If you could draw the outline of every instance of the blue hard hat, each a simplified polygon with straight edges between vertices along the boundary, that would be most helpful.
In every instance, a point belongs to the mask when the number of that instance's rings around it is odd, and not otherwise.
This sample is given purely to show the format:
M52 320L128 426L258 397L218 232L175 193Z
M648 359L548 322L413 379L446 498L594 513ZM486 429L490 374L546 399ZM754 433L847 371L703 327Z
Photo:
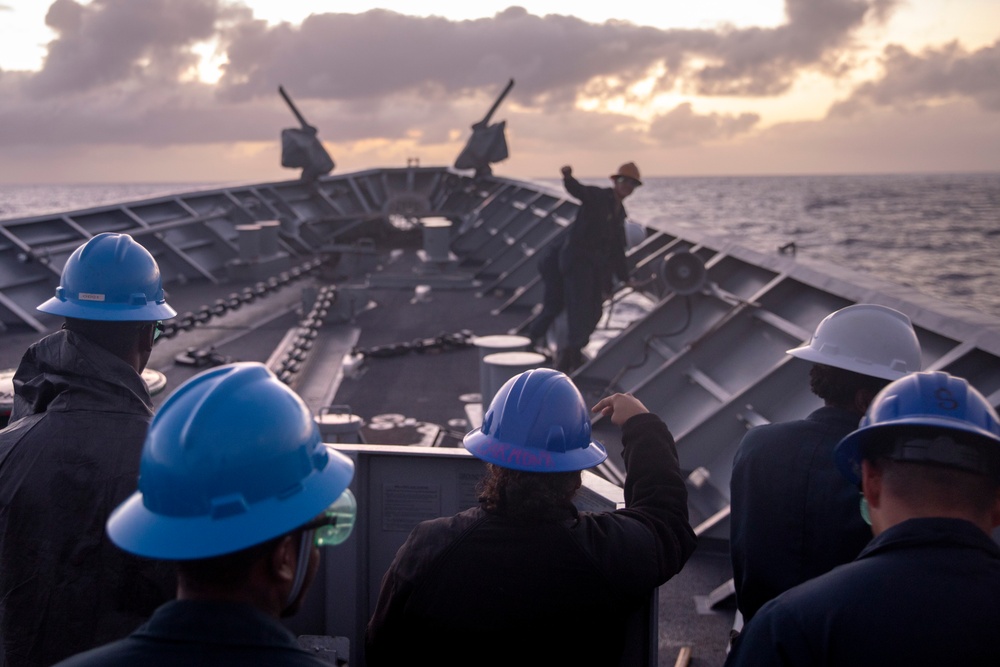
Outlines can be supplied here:
M964 379L940 371L912 373L890 383L876 395L856 430L842 439L835 449L835 459L840 471L847 479L856 484L860 482L861 459L865 458L867 445L874 443L884 443L889 447L887 455L890 459L954 467L995 476L1000 449L1000 417L984 396Z
M176 317L176 311L166 303L159 268L153 256L129 235L106 232L96 235L75 250L66 261L54 296L36 307L39 311L78 319L112 321L155 321Z
M608 456L603 444L592 440L590 416L579 391L567 375L554 370L541 368L526 371L508 380L495 395L480 427L468 433L463 440L464 447L478 458L505 468L537 472L560 472L584 470L603 462Z
M107 522L108 536L122 549L141 556L166 560L200 559L235 552L285 534L311 521L337 499L353 479L354 461L324 445L317 426L305 402L260 362L241 362L204 371L179 386L155 415L142 450L138 491L115 510Z

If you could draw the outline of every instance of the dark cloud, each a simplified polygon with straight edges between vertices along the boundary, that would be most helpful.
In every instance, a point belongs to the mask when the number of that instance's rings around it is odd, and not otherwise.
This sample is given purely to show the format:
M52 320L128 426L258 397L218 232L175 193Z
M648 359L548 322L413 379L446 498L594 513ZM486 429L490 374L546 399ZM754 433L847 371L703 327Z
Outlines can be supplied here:
M786 23L772 28L658 29L615 20L596 25L565 15L536 16L514 6L488 19L457 21L374 10L359 14L315 13L300 24L268 25L245 7L228 0L54 0L46 21L56 33L41 72L3 72L0 78L0 145L22 147L32 144L65 145L169 146L217 142L276 142L279 130L296 122L276 93L282 83L324 140L341 144L395 142L421 147L461 146L472 123L481 118L510 76L517 82L494 120L507 119L512 151L544 155L557 145L610 153L690 148L759 132L760 118L756 113L698 114L685 103L647 123L628 115L579 110L581 101L623 99L641 104L630 86L658 72L652 95L663 92L754 97L776 95L788 90L804 72L819 71L837 77L855 54L857 30L890 16L900 0L786 0ZM969 54L952 45L913 56L897 46L885 52L885 76L858 89L836 112L966 96L984 108L997 111L997 45ZM218 86L190 81L189 75L196 58L192 47L215 39L228 60Z
M927 49L916 55L897 45L888 46L883 53L883 75L878 80L865 83L858 87L849 99L831 108L831 116L850 115L868 107L914 108L946 100L966 98L974 101L987 111L1000 112L1000 39L992 45L970 53L954 42L938 49Z
M40 98L69 93L75 93L113 84L145 85L151 87L174 84L182 75L197 63L197 56L190 50L194 44L214 38L221 22L247 13L217 0L95 0L85 5L72 0L55 0L49 8L45 22L58 36L49 46L43 69L26 84L26 92Z
M489 19L462 21L407 16L381 9L358 14L314 14L299 26L284 24L270 27L260 20L235 25L224 37L230 62L220 84L224 96L239 100L270 94L276 80L288 82L308 96L347 99L386 95L404 89L442 100L512 76L518 79L517 98L528 103L555 106L572 102L586 84L592 86L588 94L609 97L623 94L629 85L648 76L653 67L666 69L658 87L661 91L681 84L694 93L713 95L773 95L786 91L804 67L821 67L833 72L854 31L869 21L884 19L895 4L894 0L786 0L788 22L776 28L709 30L660 30L615 20L596 25L562 15L536 16L514 6Z

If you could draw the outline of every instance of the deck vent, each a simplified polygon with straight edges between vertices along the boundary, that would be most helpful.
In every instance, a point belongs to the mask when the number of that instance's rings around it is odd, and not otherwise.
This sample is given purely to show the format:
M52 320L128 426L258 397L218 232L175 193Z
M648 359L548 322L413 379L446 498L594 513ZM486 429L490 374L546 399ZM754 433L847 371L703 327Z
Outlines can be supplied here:
M686 249L672 253L663 260L662 275L667 287L678 295L689 295L700 291L704 286L706 279L706 270L703 261L697 256Z

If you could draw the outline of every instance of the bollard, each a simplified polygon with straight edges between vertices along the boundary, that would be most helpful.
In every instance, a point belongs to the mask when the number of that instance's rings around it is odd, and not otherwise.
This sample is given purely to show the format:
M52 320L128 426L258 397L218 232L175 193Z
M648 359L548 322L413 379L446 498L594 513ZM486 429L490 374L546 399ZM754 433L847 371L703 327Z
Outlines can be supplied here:
M546 357L540 353L524 351L513 351L511 352L500 352L488 355L483 360L483 367L487 372L485 373L488 379L482 390L482 402L484 413L496 393L506 381L524 371L540 367L546 362Z
M484 405L488 405L489 400L487 396L492 397L493 393L489 393L490 387L489 369L483 364L486 356L500 352L521 351L527 350L530 345L530 338L519 335L500 334L473 337L472 342L479 350L480 386L482 401Z
M254 262L259 259L261 252L261 228L259 224L242 224L235 227L238 234L239 257L241 261L245 263Z
M349 406L336 405L320 409L319 414L314 417L324 442L335 443L360 443L360 430L363 425L363 419L359 416L351 413Z

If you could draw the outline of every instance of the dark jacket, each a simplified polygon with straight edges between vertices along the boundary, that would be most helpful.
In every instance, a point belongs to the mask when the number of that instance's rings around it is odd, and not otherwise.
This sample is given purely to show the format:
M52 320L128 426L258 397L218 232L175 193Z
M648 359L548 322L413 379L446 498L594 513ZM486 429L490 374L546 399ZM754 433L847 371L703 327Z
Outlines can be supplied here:
M1000 665L1000 644L997 640L997 629L1000 625L1000 547L977 526L961 519L932 518L907 520L890 528L872 540L855 561L790 590L761 608L739 637L726 663L727 667L747 665L842 666L856 667L898 665L910 667L950 665L975 666Z
M839 441L858 426L859 416L843 408L821 407L803 420L771 424L754 428L746 433L734 457L731 481L731 552L737 603L745 621L749 620L763 604L787 589L854 559L871 539L871 529L862 519L859 511L860 491L840 474L834 462L833 451Z
M294 636L277 621L251 606L243 604L186 600L168 602L158 609L150 620L126 638L76 656L60 663L58 667L241 667L267 666L298 667L331 667L327 663L299 647Z
M612 278L616 277L623 282L628 279L628 267L626 257L626 240L625 231L626 211L612 189L584 185L570 175L564 177L564 186L568 193L581 202L575 220L569 227L560 260L564 273L569 265L598 274L602 291L609 292L612 286Z
M139 374L122 360L74 332L59 331L30 346L14 375L15 399L11 423L0 434L0 624L8 667L48 665L62 658L129 634L160 604L174 596L174 578L170 566L131 556L115 547L105 536L105 523L112 510L136 490L141 449L153 412L148 389Z
M687 518L687 495L673 440L663 421L651 413L628 419L623 428L624 459L627 472L624 493L626 508L611 512L579 512L570 507L562 520L525 523L491 514L478 507L453 516L423 522L413 530L385 574L377 606L368 627L365 658L369 666L408 664L416 655L434 665L616 665L622 652L627 617L646 603L654 590L679 571L697 544Z

